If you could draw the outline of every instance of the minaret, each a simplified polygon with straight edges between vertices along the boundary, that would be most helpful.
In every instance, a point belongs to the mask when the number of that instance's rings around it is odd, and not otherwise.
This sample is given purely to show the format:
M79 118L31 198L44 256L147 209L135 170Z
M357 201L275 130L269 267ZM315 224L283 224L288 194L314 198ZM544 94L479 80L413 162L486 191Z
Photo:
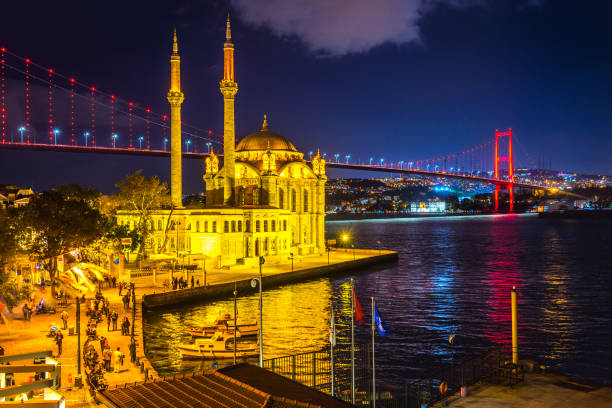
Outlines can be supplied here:
M234 46L231 40L230 20L228 15L226 26L226 40L223 47L224 55L224 71L223 78L220 82L220 90L224 99L224 186L223 203L230 206L234 204L235 168L235 124L234 101L235 96L238 90L238 86L234 79Z
M178 54L178 47L176 29L174 31L172 53L170 60L171 66L171 82L167 97L171 107L170 133L171 161L171 200L173 208L182 208L182 151L181 128L181 105L184 99L184 95L181 91L180 84L180 57Z

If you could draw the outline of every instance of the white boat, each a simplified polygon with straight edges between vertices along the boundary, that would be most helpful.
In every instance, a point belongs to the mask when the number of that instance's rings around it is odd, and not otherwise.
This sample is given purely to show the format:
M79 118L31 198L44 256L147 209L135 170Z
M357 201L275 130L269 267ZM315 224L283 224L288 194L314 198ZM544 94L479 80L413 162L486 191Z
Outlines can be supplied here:
M234 337L225 335L218 332L211 338L196 338L194 343L187 344L183 344L176 346L181 354L183 359L229 359L234 357ZM236 346L236 358L254 357L259 355L258 345L253 342L241 342L237 340L241 337L237 337Z

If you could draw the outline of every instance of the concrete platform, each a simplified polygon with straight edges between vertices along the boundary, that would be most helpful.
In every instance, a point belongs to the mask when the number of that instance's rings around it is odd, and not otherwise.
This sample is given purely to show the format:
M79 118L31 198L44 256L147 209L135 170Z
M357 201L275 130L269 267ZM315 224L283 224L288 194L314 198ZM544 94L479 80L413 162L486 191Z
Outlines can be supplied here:
M264 264L262 270L264 288L268 288L291 283L327 276L338 275L381 264L397 262L398 254L394 251L358 249L341 250L332 251L329 255L329 261L327 254L296 257L292 267L291 262L279 265L272 265ZM143 297L143 306L149 309L171 305L218 298L232 295L235 283L241 294L249 295L257 291L251 287L251 279L259 277L259 268L255 268L235 270L216 269L206 273L206 285L179 290L164 290L163 285L157 285L163 291L152 293L149 286ZM190 280L192 275L202 283L204 274L200 271L187 273L175 273L174 276L184 276ZM153 282L151 277L141 277L137 279L137 287L146 287L145 281ZM158 283L170 279L169 274L156 278Z
M605 408L612 407L612 387L606 387L589 384L560 375L546 373L548 374L526 374L524 383L511 388L497 385L481 384L468 389L468 397L464 398L454 396L447 400L448 407L465 408L504 408L513 407L532 408L574 407ZM434 406L442 408L443 404L438 404Z

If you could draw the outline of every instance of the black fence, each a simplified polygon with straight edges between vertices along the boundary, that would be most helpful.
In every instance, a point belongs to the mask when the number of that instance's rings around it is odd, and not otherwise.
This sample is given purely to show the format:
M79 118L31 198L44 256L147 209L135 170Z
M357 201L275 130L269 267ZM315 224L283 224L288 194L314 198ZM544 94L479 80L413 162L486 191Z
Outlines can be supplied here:
M503 346L498 346L474 358L464 361L449 364L443 368L427 375L422 379L412 379L402 384L390 384L377 380L376 385L376 406L383 408L420 408L442 400L447 396L459 392L462 386L471 386L480 381L485 380L511 386L523 380L522 368L507 363L509 356ZM334 390L332 390L332 367L329 349L305 353L264 360L264 368L305 385L335 396L346 401L351 401L351 391L352 383L350 350L334 350ZM355 397L357 406L370 406L372 397L371 356L368 345L359 345L355 351Z

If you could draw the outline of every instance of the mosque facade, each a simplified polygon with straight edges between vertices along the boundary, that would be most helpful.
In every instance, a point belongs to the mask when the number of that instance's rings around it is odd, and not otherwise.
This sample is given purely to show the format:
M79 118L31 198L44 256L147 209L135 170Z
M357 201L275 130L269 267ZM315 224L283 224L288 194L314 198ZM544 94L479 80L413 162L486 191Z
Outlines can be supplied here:
M176 32L173 39L170 89L167 96L171 107L170 133L171 137L171 195L172 209L155 210L147 221L148 237L145 248L147 254L163 253L202 260L207 268L215 268L256 265L260 256L265 256L266 262L284 263L299 255L321 255L325 253L325 187L326 179L325 162L317 151L309 164L289 140L270 129L265 114L261 129L246 136L236 146L234 102L239 88L234 75L234 47L228 18L226 29L226 39L223 46L224 72L219 85L224 102L223 167L219 167L221 159L212 149L205 161L206 204L204 208L184 208L182 201L181 105L184 99L180 82L180 61ZM128 211L120 211L117 215L118 222L134 228L138 215Z

